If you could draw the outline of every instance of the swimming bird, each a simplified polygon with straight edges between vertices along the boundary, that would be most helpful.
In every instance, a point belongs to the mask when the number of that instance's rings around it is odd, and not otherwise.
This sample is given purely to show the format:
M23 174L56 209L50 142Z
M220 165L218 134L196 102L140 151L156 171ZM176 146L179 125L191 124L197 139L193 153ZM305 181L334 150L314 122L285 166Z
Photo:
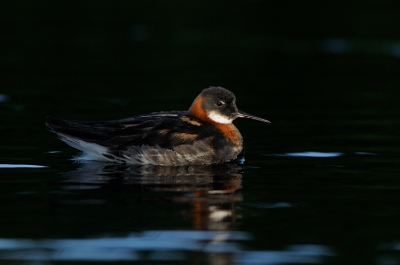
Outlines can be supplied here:
M203 90L195 99L188 111L170 111L156 112L123 119L107 121L78 121L64 120L52 117L47 117L46 124L51 131L57 134L60 139L72 147L82 151L82 155L75 158L79 160L96 160L137 165L148 164L166 166L205 165L226 163L236 159L243 149L243 139L239 131L232 123L236 118L247 118L263 122L271 123L267 120L238 110L235 95L230 91L222 87L210 87Z

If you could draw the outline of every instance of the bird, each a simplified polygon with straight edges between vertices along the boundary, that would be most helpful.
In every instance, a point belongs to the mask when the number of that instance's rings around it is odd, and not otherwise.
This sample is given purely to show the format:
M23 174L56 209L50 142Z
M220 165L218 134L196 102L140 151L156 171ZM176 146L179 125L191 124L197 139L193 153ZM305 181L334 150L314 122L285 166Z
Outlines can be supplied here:
M121 164L142 165L173 166L208 165L228 163L234 161L243 153L243 138L239 131L232 123L236 118L246 118L267 123L271 121L243 112L237 108L235 94L221 86L212 86L203 90L195 99L187 111L164 111L151 113L128 118L104 121L85 121L65 120L49 116L46 119L46 125L50 131L55 133L63 142L83 152L74 159L82 162L90 160L102 161Z

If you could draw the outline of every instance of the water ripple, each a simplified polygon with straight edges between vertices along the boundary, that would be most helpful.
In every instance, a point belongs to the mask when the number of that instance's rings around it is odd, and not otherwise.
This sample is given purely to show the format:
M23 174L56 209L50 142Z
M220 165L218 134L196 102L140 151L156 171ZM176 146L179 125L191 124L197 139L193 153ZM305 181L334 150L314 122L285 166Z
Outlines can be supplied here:
M0 168L45 168L48 166L38 165L22 164L0 164Z
M235 263L258 264L317 263L323 263L325 258L337 256L335 252L330 247L322 245L288 245L284 250L265 250L249 251L244 249L238 241L252 240L252 236L245 232L235 231L231 232L227 231L163 231L146 231L129 235L125 237L111 237L76 239L40 239L36 240L30 239L0 238L0 260L23 260L84 261L130 261L147 259L148 260L184 260L188 258L187 252L199 252L214 256L220 253L222 258L229 254ZM146 256L142 255L146 251Z
M322 152L310 151L307 151L303 152L296 152L280 154L274 154L274 156L278 156L293 157L333 157L337 157L343 155L343 153L337 152Z
M356 152L352 153L332 152L327 152L309 151L305 151L303 152L293 152L278 154L265 154L266 156L285 157L300 157L327 158L343 156L355 156L353 155L360 156L374 156L379 154L368 152Z

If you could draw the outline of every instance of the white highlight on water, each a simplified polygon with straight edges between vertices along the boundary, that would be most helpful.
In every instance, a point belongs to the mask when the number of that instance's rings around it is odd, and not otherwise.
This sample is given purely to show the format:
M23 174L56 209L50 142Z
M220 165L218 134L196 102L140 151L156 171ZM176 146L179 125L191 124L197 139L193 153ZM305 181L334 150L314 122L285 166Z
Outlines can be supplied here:
M0 168L45 168L48 166L38 165L22 164L0 164Z
M341 155L342 155L342 153L336 152L321 152L310 151L306 152L300 152L286 153L281 156L301 157L337 157Z

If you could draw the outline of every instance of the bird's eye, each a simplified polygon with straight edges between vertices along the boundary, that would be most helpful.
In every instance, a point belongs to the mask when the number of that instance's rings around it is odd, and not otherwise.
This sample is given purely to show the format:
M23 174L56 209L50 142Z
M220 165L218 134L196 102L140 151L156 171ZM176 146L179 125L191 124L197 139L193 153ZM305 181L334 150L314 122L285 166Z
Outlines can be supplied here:
M217 106L221 106L225 104L225 102L223 101L218 101L217 104Z

